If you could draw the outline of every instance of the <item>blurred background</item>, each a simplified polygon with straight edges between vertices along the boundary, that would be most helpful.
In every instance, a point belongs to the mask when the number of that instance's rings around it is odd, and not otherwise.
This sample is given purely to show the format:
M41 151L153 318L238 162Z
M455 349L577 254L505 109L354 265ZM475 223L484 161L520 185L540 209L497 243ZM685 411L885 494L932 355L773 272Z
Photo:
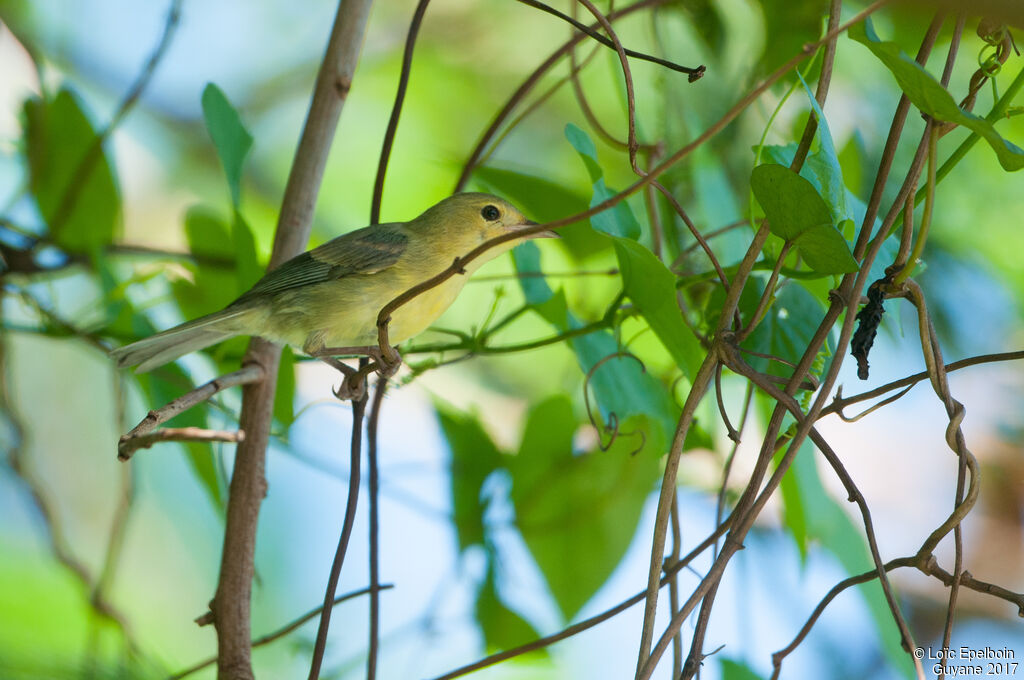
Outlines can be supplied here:
M262 264L269 255L276 215L335 8L332 2L184 2L167 51L137 104L104 144L119 199L109 281L55 249L37 251L37 261L54 272L3 279L4 464L0 470L0 678L166 677L216 653L214 630L194 624L215 590L223 527L221 503L233 448L159 445L124 465L115 456L117 438L157 404L148 386L116 371L94 341L119 343L146 331L139 317L159 330L217 305L201 263L172 254L196 250L185 229L187 213L227 223L233 214L227 184L203 121L200 94L211 81L224 91L255 140L244 171L240 205ZM482 356L432 369L414 354L385 401L381 429L381 581L395 587L382 593L381 678L432 677L478 658L526 629L545 634L604 610L643 589L660 471L653 455L600 588L567 611L511 519L506 477L490 479L486 545L466 544L453 522L452 438L459 422L478 423L501 452L517 451L531 409L547 398L563 399L579 421L575 449L593 448L597 436L583 410L584 376L569 346L563 342L532 351ZM518 3L438 0L425 15L385 189L381 220L407 220L450 193L477 138L520 81L571 34L564 23ZM170 4L120 0L0 2L0 240L16 248L44 226L30 192L25 153L25 100L67 87L97 130L108 122L164 32ZM323 364L297 361L293 392L275 424L258 539L253 604L254 635L269 632L320 604L344 509L351 410L330 395L340 379ZM665 139L674 150L715 121L762 75L820 34L820 8L813 3L809 21L786 3L726 0L669 4L615 24L625 45L709 70L700 82L634 61L640 139ZM979 144L942 184L921 280L939 325L947 360L1018 349L1024 344L1024 285L1021 175L1003 172L989 147ZM818 601L838 580L869 567L836 548L862 525L831 469L817 473L826 506L847 514L798 536L780 502L767 510L725 577L708 633L703 677L768 677L772 653L789 643ZM871 505L883 560L912 554L950 511L957 461L944 444L945 411L925 382L902 399L851 425L831 415L820 424ZM965 523L965 566L975 577L1024 592L1024 369L1011 361L951 373L953 394L966 405L965 434L982 467L981 499ZM345 106L318 203L311 246L368 223L372 183L414 2L375 3L351 94ZM594 133L566 85L523 120L494 152L469 188L510 192L536 220L571 214L589 203L592 182L563 131L569 122L591 132L608 186L622 188L633 180L626 155ZM809 108L801 90L780 106L793 78L762 96L744 115L665 179L704 232L749 215L749 174L758 140L783 145L798 138ZM783 668L783 678L907 678L907 664L874 585L841 594ZM871 52L843 36L825 111L849 191L865 200L900 90ZM632 676L643 607L635 608L541 653L477 673L480 678L623 678ZM620 287L612 247L579 236L538 244L543 269L580 320L597 320ZM707 438L684 458L680 494L683 547L695 545L714 528L717 491L729 442L711 403L699 413ZM848 395L923 370L912 308L893 300L871 358L871 380L861 384L848 360L839 379ZM952 646L1009 648L1024 663L1024 632L1013 604L961 589ZM510 255L485 266L438 326L468 331L523 304ZM367 640L366 600L356 599L335 609L323 677L362 677ZM939 647L948 590L914 570L891 574L919 645ZM580 75L591 106L615 137L625 137L624 99L616 55L602 48ZM258 678L304 677L316 629L314 622L253 653ZM877 31L913 54L931 16L901 7L876 16ZM365 503L341 577L339 594L367 586ZM950 89L959 100L984 48L970 18ZM733 466L732 487L740 488L756 457L763 413L755 408ZM98 613L69 560L102 586L138 652L126 655L123 629ZM648 333L630 344L665 385L672 385L671 359ZM508 344L549 336L553 329L539 315L526 314L500 337ZM192 383L211 379L234 354L180 361ZM512 636L501 638L483 611L483 588L498 595ZM750 234L737 231L714 241L724 265L739 260ZM208 409L211 425L229 425L240 399L228 391ZM734 415L743 405L744 385L727 375L724 393ZM111 289L131 306L133 320L111 322ZM997 124L1006 139L1024 141L1024 116ZM948 21L928 66L939 73L951 36ZM539 178L556 190L542 202L535 184L515 184L512 175ZM697 584L708 556L680 577L683 593ZM996 81L1003 88L1022 67L1015 54ZM535 92L545 92L569 72L562 62ZM923 123L914 110L904 139L918 140ZM898 179L913 153L908 141L896 157ZM642 198L629 200L650 243ZM953 557L949 539L935 553L948 570ZM940 142L941 155L965 138L958 130ZM111 549L112 524L124 520L123 540ZM993 94L985 89L976 110L988 112ZM72 338L57 317L86 332ZM168 400L188 385L169 381ZM212 666L189 677L214 678ZM433 332L422 344L451 339Z

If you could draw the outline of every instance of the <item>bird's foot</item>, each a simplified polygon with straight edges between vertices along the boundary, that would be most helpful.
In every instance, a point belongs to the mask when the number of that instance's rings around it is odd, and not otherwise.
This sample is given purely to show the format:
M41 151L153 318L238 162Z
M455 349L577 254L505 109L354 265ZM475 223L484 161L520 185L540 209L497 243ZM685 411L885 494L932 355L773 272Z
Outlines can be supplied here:
M370 348L368 352L370 356L376 364L376 370L382 378L387 379L395 375L403 362L400 354L393 347L389 347L387 351L382 353L378 345Z

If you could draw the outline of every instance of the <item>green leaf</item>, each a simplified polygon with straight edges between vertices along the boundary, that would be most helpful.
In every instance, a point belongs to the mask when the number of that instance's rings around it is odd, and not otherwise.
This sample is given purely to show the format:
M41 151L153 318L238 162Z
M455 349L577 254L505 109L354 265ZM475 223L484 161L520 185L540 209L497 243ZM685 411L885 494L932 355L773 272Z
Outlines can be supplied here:
M489 563L485 579L476 597L475 612L483 634L486 650L491 651L501 651L513 648L537 639L541 636L532 625L519 615L507 607L501 600L497 592L492 558ZM541 658L548 655L543 648L531 654Z
M833 274L857 271L858 265L854 259L845 240L833 225L831 212L811 182L789 168L778 164L763 164L754 168L751 177L751 188L768 219L772 233L794 243L809 266L815 271L822 274Z
M746 348L794 363L799 361L815 333L824 313L823 303L796 281L789 281L780 290L765 316L742 345ZM744 318L749 319L755 310L764 285L758 279L758 286L747 286L741 295L740 308ZM757 370L788 378L792 371L789 366L762 357L747 357L750 364Z
M585 197L546 179L507 169L484 166L474 170L474 180L486 191L500 195L510 200L525 212L527 216L540 222L548 222L585 211L589 206ZM594 231L586 222L577 222L558 229L560 241L574 258L580 260L595 254L607 246L607 237Z
M484 545L485 531L483 520L485 506L482 496L482 489L485 481L501 464L501 454L475 415L458 411L439 401L435 401L434 408L451 453L451 469L450 474L453 517L460 553L471 545Z
M614 243L625 290L681 370L691 381L697 373L706 353L698 340L686 325L676 299L675 277L651 251L638 243L629 239L617 238Z
M569 122L565 128L565 136L572 146L578 152L585 164L592 182L596 182L599 178L603 177L603 171L598 163L596 147L594 143L587 133L577 126Z
M911 102L923 112L940 121L951 122L966 127L985 139L995 152L1002 167L1009 172L1024 168L1024 150L1005 139L996 131L992 123L979 116L963 111L949 92L926 70L912 58L902 51L896 43L882 40L876 35L871 19L867 18L864 22L855 25L849 29L849 37L863 44L887 67Z
M509 459L508 466L512 481L511 497L516 513L516 522L564 617L570 620L606 581L622 558L634 534L645 501L659 475L659 461L653 457L628 455L637 446L636 437L627 434L642 423L643 418L632 418L622 423L619 436L608 451L574 454L572 445L576 422L568 396L556 395L535 406L529 413L518 454Z
M233 205L237 207L240 202L240 188L243 162L252 145L253 138L244 126L237 112L220 89L212 83L208 83L202 94L201 101L206 125L224 169L231 193Z
M74 93L62 88L52 100L29 99L24 103L26 159L29 171L29 188L43 218L49 226L51 239L59 247L73 253L90 252L112 241L120 209L120 199L109 160L102 146L97 144L97 134Z

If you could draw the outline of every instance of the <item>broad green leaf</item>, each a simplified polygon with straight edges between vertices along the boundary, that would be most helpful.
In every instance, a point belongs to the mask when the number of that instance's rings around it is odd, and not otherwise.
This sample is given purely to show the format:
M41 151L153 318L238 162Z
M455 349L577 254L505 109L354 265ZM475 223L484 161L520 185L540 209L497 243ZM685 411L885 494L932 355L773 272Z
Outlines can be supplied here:
M625 291L669 352L682 372L692 381L702 362L706 352L684 321L676 299L675 277L651 251L638 243L629 239L617 238L614 243Z
M568 396L556 395L535 406L529 413L518 455L509 458L508 467L512 481L511 497L516 513L516 522L564 617L570 620L606 581L623 556L632 538L644 504L659 474L659 462L653 457L628 455L637 447L637 437L628 433L641 424L642 417L632 418L622 423L619 435L609 450L575 454L572 445L576 422Z
M966 127L985 139L995 152L1002 167L1009 172L1024 168L1024 150L1005 139L996 130L992 123L983 118L962 110L953 97L934 77L911 57L904 53L896 43L882 40L876 35L872 21L868 18L850 28L849 33L851 38L865 45L890 71L903 91L915 106L925 113L940 121L951 122Z
M274 401L274 418L287 430L294 421L294 403L296 382L295 371L295 359L294 354L290 347L286 345L282 349Z
M475 170L473 176L482 189L509 199L532 219L541 222L548 222L585 211L589 206L587 199L561 185L542 178L506 169L485 166ZM607 247L607 237L594 231L586 222L577 222L557 229L562 243L572 256L578 259L586 258Z
M763 164L754 168L751 175L751 188L769 221L771 232L786 240L794 242L801 255L813 270L822 274L846 273L856 271L858 267L845 240L834 226L831 212L811 182L789 168L778 164Z
M476 596L475 613L483 634L486 650L491 651L503 651L537 639L541 636L531 624L504 604L497 594L493 555L489 563L485 579ZM547 656L546 650L541 649L532 656Z
M29 174L29 188L48 227L54 244L67 251L77 253L90 252L112 241L120 210L120 199L109 160L102 146L97 144L97 134L74 93L62 88L52 100L29 99L24 103L25 131L25 151Z
M237 207L240 202L240 191L243 161L252 146L253 138L244 126L237 112L220 89L212 83L208 83L202 94L201 101L206 125L224 169L231 193L233 205Z
M598 164L595 145L586 132L571 123L566 126L565 133L568 140L577 151L585 164L593 184L593 195L589 205L591 208L607 200L616 194L616 191L606 186L603 175L603 171ZM626 201L622 201L611 208L591 217L590 222L594 229L615 236L625 237L635 240L639 238L642 232L640 225Z
M484 429L478 418L471 414L460 412L439 401L434 404L436 413L451 452L451 468L450 473L453 516L460 552L473 545L483 545L485 536L483 520L485 505L481 495L484 482L500 465L501 454Z
M631 358L623 356L605 361L593 374L589 384L604 422L609 422L613 413L620 422L634 415L647 415L652 426L644 449L657 457L664 453L664 445L674 432L678 410L666 387L653 376L643 371L638 362ZM521 277L519 280L527 299L541 316L557 330L563 332L583 325L568 311L563 292L553 293L542 277ZM582 373L586 376L597 363L619 351L620 346L609 331L600 331L570 339L568 343L576 356ZM539 272L539 251L533 243L527 243L512 251L518 272Z
M579 154L584 162L590 176L591 182L596 182L598 179L603 177L603 171L598 163L596 147L594 143L587 133L577 126L569 122L565 128L565 135L567 139L573 147Z

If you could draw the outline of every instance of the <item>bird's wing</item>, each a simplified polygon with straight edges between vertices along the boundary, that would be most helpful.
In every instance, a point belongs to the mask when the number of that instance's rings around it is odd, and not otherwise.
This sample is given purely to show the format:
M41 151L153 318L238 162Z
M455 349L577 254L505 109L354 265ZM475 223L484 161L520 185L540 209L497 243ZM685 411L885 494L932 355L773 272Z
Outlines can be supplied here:
M367 227L345 234L288 261L267 274L232 304L244 303L258 297L275 294L283 291L338 279L346 276L372 274L394 265L407 247L408 235L400 222Z

